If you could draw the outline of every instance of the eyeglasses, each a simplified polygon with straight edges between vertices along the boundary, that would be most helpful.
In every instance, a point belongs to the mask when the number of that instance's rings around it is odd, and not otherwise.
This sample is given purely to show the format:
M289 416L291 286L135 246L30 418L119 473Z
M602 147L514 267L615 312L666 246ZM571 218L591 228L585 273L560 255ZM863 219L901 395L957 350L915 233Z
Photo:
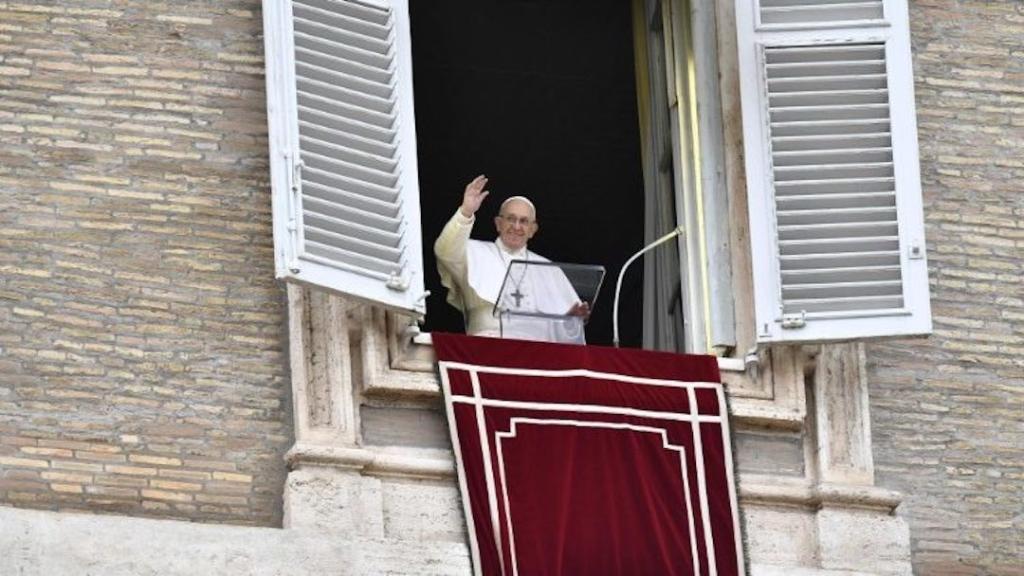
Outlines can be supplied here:
M534 223L533 220L526 217L518 217L511 215L498 215L506 224L510 225L514 225L518 223L521 226L525 227L530 225Z

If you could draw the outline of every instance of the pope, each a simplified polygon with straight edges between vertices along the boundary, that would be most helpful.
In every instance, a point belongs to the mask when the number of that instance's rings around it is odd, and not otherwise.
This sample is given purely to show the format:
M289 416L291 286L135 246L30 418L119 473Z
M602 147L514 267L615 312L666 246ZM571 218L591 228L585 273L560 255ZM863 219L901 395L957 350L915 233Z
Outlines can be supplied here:
M465 188L461 205L445 226L435 243L434 248L442 283L448 290L447 301L464 313L467 334L483 336L500 336L502 332L499 319L494 316L493 309L502 289L502 283L513 260L525 261L527 265L514 268L523 272L510 277L511 286L506 286L506 297L513 308L576 316L584 319L589 316L589 304L580 300L559 268L552 266L528 266L528 262L551 262L546 258L528 250L528 243L539 230L534 203L522 196L513 196L503 201L494 220L497 237L492 243L470 239L477 213L490 192L485 189L488 181L487 176L481 175L473 179ZM519 323L521 329L511 334L506 329L505 336L539 340L559 340L551 332L551 322Z

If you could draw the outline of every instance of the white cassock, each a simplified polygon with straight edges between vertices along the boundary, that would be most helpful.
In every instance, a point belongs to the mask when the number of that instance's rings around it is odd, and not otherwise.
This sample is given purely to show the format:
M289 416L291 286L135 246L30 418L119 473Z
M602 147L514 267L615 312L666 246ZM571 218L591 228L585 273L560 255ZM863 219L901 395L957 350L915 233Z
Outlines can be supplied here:
M502 291L502 284L511 261L546 262L551 261L527 249L511 250L498 238L493 243L469 239L476 218L465 218L458 209L436 240L434 248L442 283L448 290L447 302L464 313L467 333L473 335L548 341L584 343L582 321L575 318L562 322L527 316L505 316L504 324L492 313ZM580 300L563 272L556 266L524 266L520 264L514 268L501 303L512 312L564 315Z

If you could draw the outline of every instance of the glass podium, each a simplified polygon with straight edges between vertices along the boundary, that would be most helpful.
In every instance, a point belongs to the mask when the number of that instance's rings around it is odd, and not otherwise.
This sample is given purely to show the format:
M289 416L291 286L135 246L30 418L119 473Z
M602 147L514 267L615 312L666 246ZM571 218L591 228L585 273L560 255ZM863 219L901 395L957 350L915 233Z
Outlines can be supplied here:
M506 272L493 313L499 320L501 337L518 339L579 344L585 344L585 324L593 310L605 273L604 266L525 260L511 260Z

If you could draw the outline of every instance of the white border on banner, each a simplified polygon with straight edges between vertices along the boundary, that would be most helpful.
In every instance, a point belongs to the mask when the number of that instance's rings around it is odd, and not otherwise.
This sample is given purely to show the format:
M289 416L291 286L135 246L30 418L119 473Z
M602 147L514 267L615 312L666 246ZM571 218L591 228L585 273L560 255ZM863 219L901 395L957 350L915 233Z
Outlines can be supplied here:
M611 414L636 417L661 419L682 422L721 423L722 418L718 416L701 415L695 416L670 412L662 412L633 408L588 404L545 403L525 401L486 399L461 395L452 397L452 402L455 403L498 408L516 408L549 411L563 411L602 414Z
M743 543L740 531L740 523L737 492L734 479L734 464L729 440L731 436L728 418L722 418L722 436L723 452L725 463L728 482L730 487L729 494L732 511L734 530L734 537L736 550L737 566L740 570L744 570L743 553ZM721 413L728 414L724 386L718 387L717 394Z
M508 495L503 448L503 440L507 438L516 438L518 423L538 425L556 425L589 428L597 428L624 429L660 435L664 448L678 453L680 460L688 527L694 574L700 574L700 568L692 507L693 505L690 489L685 447L672 444L668 441L667 430L659 428L620 423L601 422L554 419L549 420L524 417L513 417L510 421L510 432L496 432L496 439L499 467L499 475L501 479L504 505L514 575L518 576L517 555L515 549L515 540L511 517L511 509Z
M713 535L711 528L707 498L703 448L701 440L700 422L695 418L691 423L692 429L692 439L694 447L697 477L699 489L698 496L700 503L702 515L702 521L705 533L705 547L708 551L708 564L709 574L717 575L717 567ZM696 394L694 388L687 388L691 408L696 407Z
M510 368L479 365L450 361L438 361L439 368L491 374L501 374L521 376L558 377L586 377L631 383L680 388L699 388L716 389L720 387L720 383L700 381L687 381L644 377L596 371L587 369L572 369L560 370L544 369Z
M492 528L501 564L501 573L505 574L503 545L500 530L500 521L491 452L489 438L486 433L486 423L483 404L477 404L475 411L482 456L486 464L484 468L485 480L487 484L488 507L490 511ZM481 398L479 377L477 372L473 371L470 375L475 397Z
M456 471L462 497L462 502L464 514L467 524L467 530L470 543L470 549L473 571L475 576L483 576L479 551L479 543L476 536L475 522L473 516L467 481L465 477L464 464L457 424L454 413L454 402L450 401L452 395L448 371L439 361L441 384L445 397L449 401L445 401L450 433L452 437L453 450L456 458Z

